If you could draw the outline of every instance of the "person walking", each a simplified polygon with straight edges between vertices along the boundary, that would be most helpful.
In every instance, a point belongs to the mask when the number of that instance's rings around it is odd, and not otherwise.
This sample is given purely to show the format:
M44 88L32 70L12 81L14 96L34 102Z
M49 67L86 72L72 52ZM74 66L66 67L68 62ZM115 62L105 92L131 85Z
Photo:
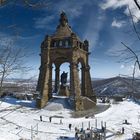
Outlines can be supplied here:
M64 124L62 122L62 119L60 119L60 124Z
M72 124L69 124L69 130L71 130Z
M122 134L124 134L124 127L122 127Z
M76 132L75 135L76 140L78 139L78 132Z
M42 116L40 116L40 121L42 121Z
M49 117L49 120L51 124L52 118L53 117Z

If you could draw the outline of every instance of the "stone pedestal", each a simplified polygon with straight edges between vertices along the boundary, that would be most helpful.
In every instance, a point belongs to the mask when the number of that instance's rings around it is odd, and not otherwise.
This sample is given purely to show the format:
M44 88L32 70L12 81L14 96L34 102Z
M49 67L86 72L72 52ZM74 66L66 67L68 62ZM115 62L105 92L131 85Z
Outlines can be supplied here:
M60 88L58 94L60 96L69 96L69 90L67 85L60 85Z
M96 103L97 102L95 102L91 99L87 97L83 96L79 96L81 97L75 98L76 102L75 100L75 109L76 111L80 111L92 109L95 107ZM94 96L94 98L95 98L95 97Z

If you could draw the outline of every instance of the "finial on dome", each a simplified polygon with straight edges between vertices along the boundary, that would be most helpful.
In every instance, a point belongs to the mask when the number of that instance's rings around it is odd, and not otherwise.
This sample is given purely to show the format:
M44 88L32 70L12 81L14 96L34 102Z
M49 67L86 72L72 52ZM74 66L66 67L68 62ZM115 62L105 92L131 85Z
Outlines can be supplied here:
M59 22L60 20L60 25L64 26L67 25L68 21L66 14L63 10L60 15L60 19Z

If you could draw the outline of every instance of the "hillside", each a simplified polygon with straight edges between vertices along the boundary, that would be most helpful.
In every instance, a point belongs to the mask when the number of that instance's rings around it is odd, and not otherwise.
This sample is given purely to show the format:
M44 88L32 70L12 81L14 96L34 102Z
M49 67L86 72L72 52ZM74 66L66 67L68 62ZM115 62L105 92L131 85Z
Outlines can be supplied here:
M95 91L97 96L128 96L133 94L135 97L139 97L140 87L140 80L138 79L134 81L134 85L133 83L132 85L133 81L131 78L119 77L120 76L111 78L108 79L96 80L92 82L94 91Z

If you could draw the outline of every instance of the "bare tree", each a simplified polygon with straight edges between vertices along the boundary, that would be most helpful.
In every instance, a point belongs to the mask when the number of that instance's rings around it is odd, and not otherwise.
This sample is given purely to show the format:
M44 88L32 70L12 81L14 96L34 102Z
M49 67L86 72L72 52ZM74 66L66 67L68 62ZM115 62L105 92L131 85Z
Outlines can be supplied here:
M2 46L2 44L0 41L0 96L2 95L3 89L3 85L4 81L8 76L13 75L20 72L27 72L32 68L25 65L24 58L28 56L30 54L26 54L25 52L26 51L21 48L17 48L13 47L13 42L9 42L6 46ZM16 4L19 3L24 5L22 6L27 6L33 8L40 8L45 7L49 5L49 0L39 0L35 2L32 0L0 0L0 7L7 5L10 3L12 4ZM16 35L13 36L16 38L18 34L16 24L6 27L9 28L13 28L15 30L16 34Z
M140 10L140 2L139 4L138 0L134 0L135 3L139 10Z
M19 72L26 72L31 68L25 65L25 60L24 62L25 57L27 57L26 53L24 53L24 50L20 48L17 48L13 47L12 43L11 42L9 43L5 46L1 46L0 49L0 96L2 95L3 87L3 83L6 77L8 77L10 75L15 74Z
M136 25L134 21L134 18L138 18L134 15L132 15L131 11L128 5L128 9L131 20L134 32L135 32L138 39L139 41L140 39L140 34L137 29Z
M135 65L137 64L140 71L140 63L138 55L129 47L125 44L126 43L121 42L124 47L134 56L130 58L133 58L134 59L136 64Z
M138 54L136 54L134 50L132 50L129 46L122 42L121 43L132 55L133 56L128 56L127 59L132 60L134 60L133 75L133 80L134 80L136 68L137 65L138 67L139 72L140 70L140 63L139 59ZM133 18L134 18L134 14L133 16L129 7L128 5L128 8L131 20L133 28L134 31L139 41L140 41L140 35L137 29ZM138 0L134 0L137 4L139 6L138 2L136 1Z
M27 5L26 6L35 8L40 7L44 7L48 6L49 3L46 1L37 0L39 1L37 2L33 2L30 0L19 0L24 3L23 4ZM2 6L6 5L11 2L15 4L20 1L16 0L0 0L0 6Z
M132 75L133 77L132 81L133 93L135 92L134 84L136 71L137 66L139 71L140 71L140 64L139 55L130 47L123 42L120 43L126 48L125 53L125 55L127 51L128 51L130 55L129 55L123 60L125 61L129 61L127 62L134 61L133 67L133 71ZM132 15L131 11L128 5L129 14L131 19L131 20L133 28L134 31L136 35L138 40L140 41L140 33L139 33L135 23L134 20L134 18L138 18L134 15ZM137 0L134 0L135 3L139 10L140 10L140 5Z
M3 5L6 1L7 0L0 0L0 5Z
M136 67L138 66L138 70L140 71L140 63L139 59L138 54L137 55L135 51L134 53L134 49L133 51L129 46L128 47L125 43L121 42L123 46L128 50L126 51L130 51L128 52L132 55L130 55L126 58L124 59L127 60L134 61L133 68L133 75L132 73L133 78L132 81L133 93L135 89L134 88L134 83L136 71Z

